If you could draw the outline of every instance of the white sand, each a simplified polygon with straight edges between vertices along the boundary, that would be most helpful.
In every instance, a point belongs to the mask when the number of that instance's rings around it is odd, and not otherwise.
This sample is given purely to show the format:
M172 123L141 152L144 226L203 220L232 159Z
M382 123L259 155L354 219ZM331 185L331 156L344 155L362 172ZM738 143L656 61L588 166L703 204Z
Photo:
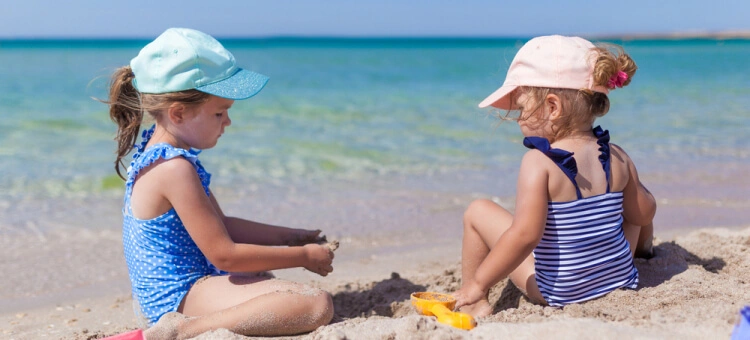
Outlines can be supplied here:
M562 308L542 307L528 303L513 286L503 281L491 290L491 300L495 308L495 314L478 320L479 324L473 331L463 331L439 324L432 318L417 315L409 302L409 294L416 291L452 292L460 286L460 272L456 244L433 248L416 249L413 253L392 258L380 257L346 261L347 245L344 241L336 256L336 274L326 279L298 270L281 271L278 276L301 280L330 291L333 296L336 312L333 322L311 333L287 338L298 339L492 339L500 338L531 339L550 337L561 339L727 339L730 335L741 306L750 304L750 226L739 230L717 229L702 229L668 242L657 242L655 259L635 261L642 277L638 290L619 290L599 299ZM0 316L0 337L10 339L36 339L46 337L69 339L95 339L137 328L138 324L133 314L130 297L125 293L94 298L78 298L73 301ZM201 335L196 339L248 339L225 330L218 330ZM439 249L447 246L455 247L438 256Z

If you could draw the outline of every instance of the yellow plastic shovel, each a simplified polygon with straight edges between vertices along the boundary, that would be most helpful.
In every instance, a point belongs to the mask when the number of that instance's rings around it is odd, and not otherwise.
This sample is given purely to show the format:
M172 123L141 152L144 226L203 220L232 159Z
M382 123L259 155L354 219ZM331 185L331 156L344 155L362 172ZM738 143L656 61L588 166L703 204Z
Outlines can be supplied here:
M461 329L470 330L476 326L476 322L471 315L464 313L452 311L455 306L456 301L451 295L431 292L417 292L411 294L411 302L414 306L419 314L430 316L436 316L438 322Z

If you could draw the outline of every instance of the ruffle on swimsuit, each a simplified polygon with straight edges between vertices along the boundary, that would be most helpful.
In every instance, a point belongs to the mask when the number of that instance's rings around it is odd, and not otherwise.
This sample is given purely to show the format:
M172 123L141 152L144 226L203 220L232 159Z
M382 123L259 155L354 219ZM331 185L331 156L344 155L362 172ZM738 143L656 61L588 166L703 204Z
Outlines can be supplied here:
M209 194L209 186L211 177L210 173L206 172L199 160L198 156L201 152L201 150L176 148L166 143L161 143L154 145L147 150L145 148L150 139L153 135L156 126L154 126L142 132L142 141L140 145L134 147L137 151L135 153L128 169L128 179L126 183L126 189L132 189L132 186L140 171L147 167L160 158L167 160L179 156L181 156L191 162L196 169L202 185L207 195Z

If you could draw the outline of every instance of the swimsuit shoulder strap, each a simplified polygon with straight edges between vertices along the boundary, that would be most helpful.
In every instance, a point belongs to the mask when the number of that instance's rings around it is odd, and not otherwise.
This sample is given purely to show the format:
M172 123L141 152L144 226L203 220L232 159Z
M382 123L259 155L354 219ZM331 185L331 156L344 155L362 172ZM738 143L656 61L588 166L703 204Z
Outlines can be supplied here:
M577 165L572 153L561 149L551 148L549 141L545 138L541 137L525 137L523 141L524 146L530 149L537 149L553 161L558 166L574 185L578 199L582 199L582 195L575 179L577 175Z
M160 158L167 160L177 157L183 157L192 163L196 170L207 195L209 194L210 174L203 167L198 158L199 150L177 148L167 143L160 143L152 146L147 149L145 147L153 133L154 126L143 132L143 142L138 146L134 146L137 150L127 170L128 176L126 183L126 192L130 191L140 171L152 164Z

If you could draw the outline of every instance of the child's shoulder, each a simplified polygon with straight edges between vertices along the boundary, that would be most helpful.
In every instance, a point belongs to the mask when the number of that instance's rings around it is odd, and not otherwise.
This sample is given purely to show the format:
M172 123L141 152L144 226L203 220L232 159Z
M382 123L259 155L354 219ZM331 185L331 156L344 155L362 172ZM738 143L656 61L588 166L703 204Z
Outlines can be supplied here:
M548 159L548 155L547 157L541 150L535 148L531 148L526 151L522 159L522 164L525 162L539 162Z
M145 148L137 157L146 160L150 159L154 161L161 158L165 159L180 158L193 159L197 159L199 153L193 151L173 146L167 143L158 143Z
M173 157L171 158L160 158L154 161L150 166L151 170L166 178L180 178L188 176L193 177L196 173L195 167L191 161L183 157Z
M526 151L521 161L520 171L527 174L532 173L537 173L540 171L547 173L548 169L556 165L550 160L550 158L541 151L537 149L531 149Z
M200 176L196 171L194 165L188 160L182 157L176 157L168 159L161 158L156 160L148 166L142 169L137 178L137 182L141 182L141 187L161 188L155 191L166 196L167 192L181 191L181 188L190 187L200 188L202 185L202 180Z
M185 160L190 163L194 163L198 161L198 157L196 153L184 149L178 148L166 143L160 143L140 150L134 157L134 165L138 168L143 168L150 167L157 163L161 163L166 160L179 159Z
M629 156L625 151L623 148L616 144L612 143L610 143L610 159L614 162L618 161L623 163L626 165L630 164L632 162Z
M610 168L612 181L611 185L612 191L622 191L627 184L631 175L636 171L632 160L622 147L611 143L610 146Z
M189 152L178 152L184 150L171 147L165 144L160 144L155 147L148 148L142 154L138 156L137 176L142 177L148 173L149 177L158 178L164 182L170 182L174 180L180 180L194 177L196 173L195 164L197 157Z

